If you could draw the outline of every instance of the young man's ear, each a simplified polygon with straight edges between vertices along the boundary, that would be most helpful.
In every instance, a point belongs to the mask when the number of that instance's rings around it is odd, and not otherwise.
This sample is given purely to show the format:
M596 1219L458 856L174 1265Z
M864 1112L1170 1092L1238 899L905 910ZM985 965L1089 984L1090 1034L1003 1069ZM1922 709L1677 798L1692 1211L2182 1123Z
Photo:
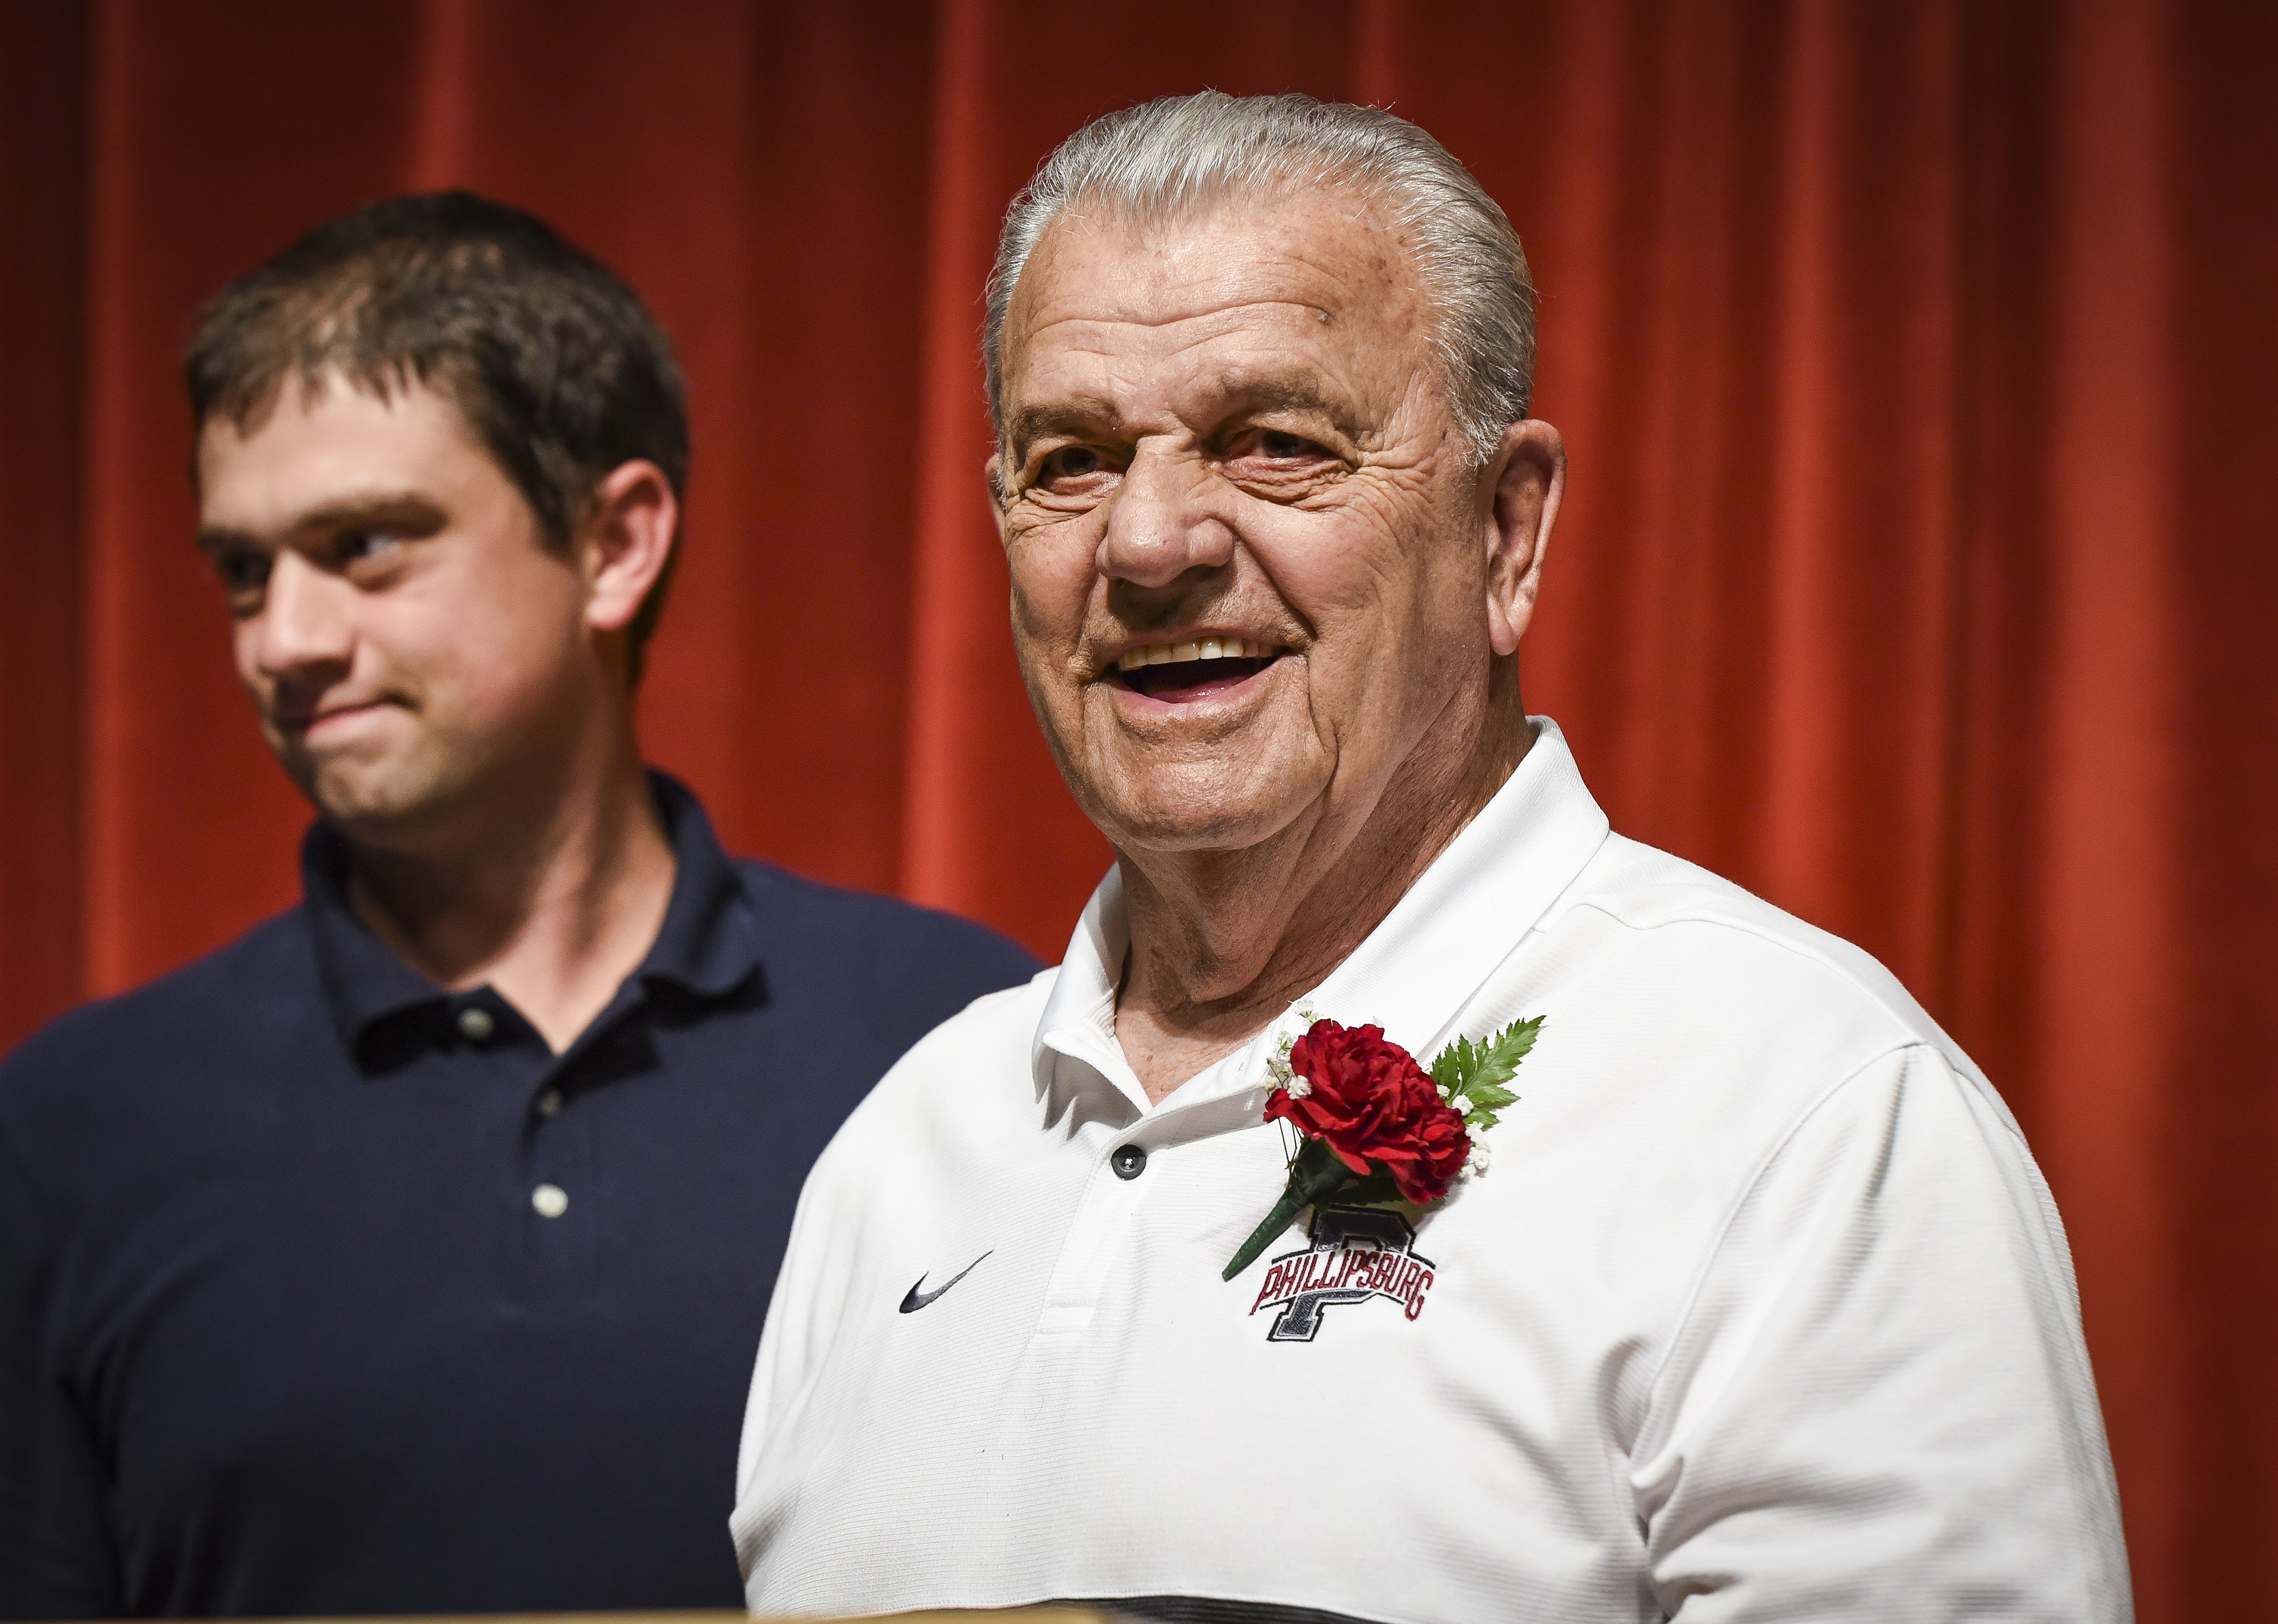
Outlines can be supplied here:
M678 523L678 504L669 479L658 464L638 458L615 468L597 486L592 506L579 533L579 550L588 584L586 621L598 632L617 632L627 629L668 566Z

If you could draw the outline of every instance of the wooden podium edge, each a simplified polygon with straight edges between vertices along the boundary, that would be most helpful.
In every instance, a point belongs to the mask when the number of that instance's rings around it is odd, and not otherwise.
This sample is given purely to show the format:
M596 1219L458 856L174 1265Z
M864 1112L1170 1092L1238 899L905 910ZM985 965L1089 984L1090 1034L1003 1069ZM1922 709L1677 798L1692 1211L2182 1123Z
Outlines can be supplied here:
M596 1613L547 1613L292 1617L259 1620L257 1624L754 1624L748 1614L739 1610L638 1610ZM987 1620L1000 1624L1109 1624L1106 1613L1075 1605L1043 1605L1003 1609L960 1610L929 1610L866 1616L893 1620L891 1624L981 1624ZM759 1624L852 1624L852 1620L827 1619L817 1616L762 1620Z

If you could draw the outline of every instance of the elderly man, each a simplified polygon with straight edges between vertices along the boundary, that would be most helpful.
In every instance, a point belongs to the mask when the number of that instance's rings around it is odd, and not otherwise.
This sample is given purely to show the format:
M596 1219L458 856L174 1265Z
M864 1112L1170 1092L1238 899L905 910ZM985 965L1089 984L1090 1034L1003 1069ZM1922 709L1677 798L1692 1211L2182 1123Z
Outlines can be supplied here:
M1424 133L1378 110L1204 95L1114 114L1073 136L1012 208L991 286L986 347L1000 446L989 469L1011 573L1013 635L1036 709L1072 789L1118 853L1056 976L982 1001L919 1044L852 1117L810 1177L754 1377L734 1525L754 1611L849 1613L1088 1597L1162 1619L2121 1619L2129 1609L2117 1508L2060 1227L2014 1121L1955 1044L1868 957L1693 866L1610 834L1555 724L1524 713L1517 667L1563 484L1559 437L1528 414L1532 295L1516 236L1472 179Z

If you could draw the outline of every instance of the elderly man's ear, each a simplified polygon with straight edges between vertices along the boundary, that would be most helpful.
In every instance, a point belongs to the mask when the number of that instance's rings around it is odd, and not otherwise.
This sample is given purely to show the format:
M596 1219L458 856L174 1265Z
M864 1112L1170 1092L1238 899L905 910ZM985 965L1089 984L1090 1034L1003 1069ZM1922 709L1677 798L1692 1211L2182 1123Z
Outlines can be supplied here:
M1487 471L1494 482L1487 540L1488 546L1487 606L1490 642L1496 656L1514 654L1530 622L1538 591L1543 559L1563 494L1566 461L1561 435L1549 423L1530 418L1508 427Z

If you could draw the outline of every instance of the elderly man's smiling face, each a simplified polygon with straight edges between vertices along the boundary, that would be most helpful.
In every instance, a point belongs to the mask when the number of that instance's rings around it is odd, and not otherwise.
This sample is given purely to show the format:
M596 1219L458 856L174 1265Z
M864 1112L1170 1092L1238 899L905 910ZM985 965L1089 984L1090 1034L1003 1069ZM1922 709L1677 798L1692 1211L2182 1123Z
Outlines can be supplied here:
M1403 246L1362 195L1331 187L1152 225L1071 211L1048 231L1027 264L1007 312L1004 345L1005 449L991 471L1000 491L1018 656L1048 738L1085 811L1124 851L1231 850L1367 818L1399 774L1451 782L1476 750L1492 666L1490 599L1496 545L1494 472L1475 468L1429 357L1432 316Z

